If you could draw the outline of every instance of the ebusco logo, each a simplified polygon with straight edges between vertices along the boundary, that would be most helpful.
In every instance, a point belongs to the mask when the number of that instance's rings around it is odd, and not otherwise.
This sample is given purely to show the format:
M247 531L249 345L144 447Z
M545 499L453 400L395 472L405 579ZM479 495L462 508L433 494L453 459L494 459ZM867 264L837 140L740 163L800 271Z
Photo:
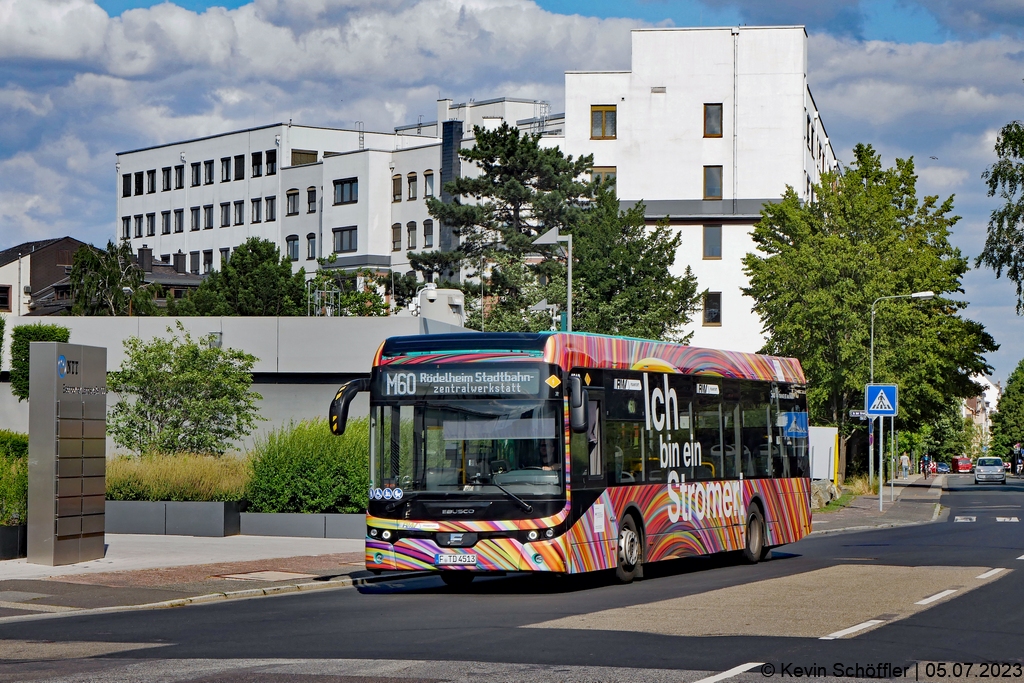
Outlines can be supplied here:
M415 395L417 387L416 374L411 373L393 373L386 375L386 395Z
M60 355L57 360L57 372L59 377L62 378L69 374L74 375L78 374L79 361L69 361L64 355Z

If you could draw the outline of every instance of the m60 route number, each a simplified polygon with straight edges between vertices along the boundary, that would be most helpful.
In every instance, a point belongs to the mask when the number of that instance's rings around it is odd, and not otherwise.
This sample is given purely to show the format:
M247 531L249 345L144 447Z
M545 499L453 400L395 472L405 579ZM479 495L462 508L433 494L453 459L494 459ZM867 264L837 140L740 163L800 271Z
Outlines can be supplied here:
M386 395L397 395L401 396L406 395L415 395L417 386L415 373L394 373L386 375Z

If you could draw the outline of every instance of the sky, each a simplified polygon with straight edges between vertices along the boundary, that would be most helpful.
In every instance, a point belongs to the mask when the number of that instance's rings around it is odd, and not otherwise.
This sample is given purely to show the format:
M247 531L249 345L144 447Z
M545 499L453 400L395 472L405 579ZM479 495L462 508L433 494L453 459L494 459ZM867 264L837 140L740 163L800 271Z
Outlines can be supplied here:
M194 0L156 3L140 0L0 0L0 248L28 240L69 234L101 246L116 233L116 152L288 119L305 125L352 126L356 120L382 131L417 119L433 120L439 95L460 100L505 96L545 99L561 112L566 69L629 69L629 29L643 26L806 25L809 36L808 80L838 158L847 163L857 142L871 143L890 165L897 158L915 157L919 194L954 195L958 222L951 241L973 260L983 246L988 218L997 201L988 197L980 175L995 159L993 148L998 129L1024 112L1024 3L1020 0L515 0L260 0L211 3ZM1004 381L1024 354L1024 320L1015 314L1015 287L989 270L971 270L964 278L965 315L984 324L1002 346L988 357L994 379Z

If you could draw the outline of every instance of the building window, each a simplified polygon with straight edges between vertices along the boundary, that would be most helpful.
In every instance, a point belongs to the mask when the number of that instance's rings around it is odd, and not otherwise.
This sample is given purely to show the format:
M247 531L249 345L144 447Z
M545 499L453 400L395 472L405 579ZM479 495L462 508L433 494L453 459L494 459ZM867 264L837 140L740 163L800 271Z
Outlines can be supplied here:
M408 222L407 225L407 249L416 249L416 235L417 237L416 222Z
M704 166L704 189L703 198L706 200L718 200L722 199L722 166Z
M143 236L143 215L136 215L134 218L134 222L135 228L134 233L136 238L139 238Z
M178 209L174 211L174 233L183 233L183 209Z
M277 167L277 150L268 150L266 153L266 175L275 175Z
M349 178L334 181L334 204L345 204L356 203L358 200L358 178Z
M191 251L190 254L189 264L190 270L193 274L199 274L200 255L200 251Z
M214 184L214 160L208 160L203 162L204 176L204 184Z
M136 172L134 175L134 192L135 196L143 194L144 190L143 185L143 179L144 175L143 172Z
M261 222L261 214L262 202L261 198L251 199L251 223L257 223Z
M155 236L156 232L156 222L155 213L151 213L146 215L146 235L150 237Z
M424 197L434 197L434 174L430 171L424 172Z
M265 220L269 222L276 220L276 197L272 196L265 199Z
M315 187L311 187L307 189L307 213L315 213L317 209L316 202L316 197L317 193Z
M122 239L130 239L131 235L131 217L122 217Z
M162 180L162 191L171 191L171 167L166 167L161 170Z
M220 251L220 261L221 271L223 271L225 266L228 262L230 253L230 249L226 247L222 247L219 251Z
M401 251L402 245L402 228L401 224L397 223L392 226L392 251Z
M316 164L318 157L318 152L310 150L305 150L293 149L291 153L291 165L296 166L312 164Z
M12 300L11 293L12 287L9 285L0 286L0 311L7 312L12 312Z
M212 229L214 226L214 205L205 205L204 208L204 229Z
M334 247L333 251L336 253L344 253L355 252L357 249L357 227L349 227L334 229L333 233L334 237Z
M594 181L604 183L615 179L616 175L616 167L606 166L604 167L594 167L591 171L591 176Z
M704 296L703 321L703 325L708 326L719 326L722 324L721 319L721 292L707 292Z
M286 238L286 249L288 258L292 261L298 261L298 245L299 239L297 235L291 235Z
M234 201L234 225L242 225L244 222L244 201Z
M184 186L184 165L179 165L174 167L175 189L182 189Z
M592 128L591 139L616 139L616 105L595 105L591 107L591 114Z
M122 175L122 197L130 197L132 194L132 174L128 173Z
M165 211L161 213L161 235L167 235L171 233L171 211Z
M407 175L408 200L415 200L417 197L417 176L414 172Z
M307 260L315 260L317 255L316 254L316 235L313 233L308 233L307 236Z
M718 138L722 137L722 123L723 105L720 103L704 104L704 137L709 138Z
M227 182L231 180L231 157L221 158L221 182Z
M226 227L230 226L231 216L231 203L220 203L220 227Z
M190 212L190 231L196 231L200 230L200 207L191 207Z
M392 179L392 202L401 202L402 198L402 179L400 175L394 175Z
M146 172L146 181L147 193L156 193L156 173L155 169Z
M286 195L286 215L297 215L299 211L298 206L298 197L299 195L298 190L291 190Z
M234 157L234 180L244 180L244 171L245 159L244 155L238 155Z
M213 267L213 249L209 250L203 250L203 273L210 273Z
M721 259L722 255L722 225L705 225L703 228L703 259Z
M263 156L262 152L252 152L251 156L252 168L251 177L260 177L262 174L262 160Z
M199 162L191 163L191 186L194 187L201 185L201 165Z
M423 248L433 248L433 221L428 219L423 222Z

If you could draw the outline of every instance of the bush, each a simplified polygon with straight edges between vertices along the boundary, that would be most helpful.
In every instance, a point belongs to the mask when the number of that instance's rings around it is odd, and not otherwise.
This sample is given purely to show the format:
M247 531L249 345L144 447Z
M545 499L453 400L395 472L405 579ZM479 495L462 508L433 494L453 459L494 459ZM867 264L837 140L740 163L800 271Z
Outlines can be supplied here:
M38 341L69 342L70 332L68 328L57 325L37 323L37 324L18 326L12 329L11 354L11 369L10 373L11 391L20 400L29 400L29 366L30 342Z
M366 510L368 485L369 424L367 418L349 420L344 436L338 437L331 434L326 419L321 418L300 422L272 432L258 440L250 454L251 477L245 492L250 512L281 513L360 513Z
M106 496L108 500L131 501L237 501L242 499L248 477L248 464L245 459L192 454L175 454L171 455L150 455L139 457L119 457L108 461L106 473Z
M0 526L24 524L27 519L28 479L28 435L0 429Z

